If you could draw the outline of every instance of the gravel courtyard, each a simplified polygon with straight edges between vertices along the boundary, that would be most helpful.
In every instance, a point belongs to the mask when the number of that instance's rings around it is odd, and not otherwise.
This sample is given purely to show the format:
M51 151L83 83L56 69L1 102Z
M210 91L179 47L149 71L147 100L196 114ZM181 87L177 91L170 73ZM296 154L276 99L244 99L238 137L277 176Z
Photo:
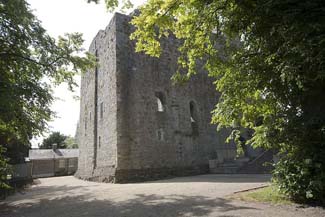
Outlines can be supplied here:
M325 210L321 208L303 208L295 206L283 206L271 205L260 203L251 203L230 200L225 197L235 192L267 185L270 177L266 175L202 175L200 176L184 177L150 182L131 184L111 184L90 182L79 180L71 176L65 177L46 178L37 180L37 184L30 187L24 192L18 193L7 198L4 202L0 202L0 216L13 217L80 217L88 216L93 217L175 217L181 216L228 217L238 216L257 217L263 216L300 217L325 217Z

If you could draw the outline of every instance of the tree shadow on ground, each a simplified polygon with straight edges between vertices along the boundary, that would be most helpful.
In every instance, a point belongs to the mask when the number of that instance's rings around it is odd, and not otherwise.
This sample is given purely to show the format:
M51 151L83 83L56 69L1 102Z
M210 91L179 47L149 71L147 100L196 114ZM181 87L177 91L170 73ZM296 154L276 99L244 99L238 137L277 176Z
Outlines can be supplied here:
M102 200L94 198L90 199L83 196L77 196L55 197L52 199L41 199L36 202L25 203L18 205L4 205L1 207L0 216L21 217L21 216L28 217L87 217L102 217L106 216L113 217L170 217L195 216L207 216L213 213L213 216L217 216L215 213L225 216L226 212L231 211L238 210L255 209L250 207L235 205L231 204L229 200L218 198L209 198L201 196L188 196L178 195L158 196L154 194L148 195L138 194L130 199L120 201L117 199L113 201L109 200Z
M93 190L92 191L91 187L85 186L75 186L64 185L60 186L39 186L32 188L27 188L9 196L4 202L0 201L0 207L1 209L1 204L3 204L7 202L18 201L16 200L26 199L31 200L35 199L57 197L64 194L65 195L69 194L72 195L77 191L79 195L83 194L84 195L90 194Z

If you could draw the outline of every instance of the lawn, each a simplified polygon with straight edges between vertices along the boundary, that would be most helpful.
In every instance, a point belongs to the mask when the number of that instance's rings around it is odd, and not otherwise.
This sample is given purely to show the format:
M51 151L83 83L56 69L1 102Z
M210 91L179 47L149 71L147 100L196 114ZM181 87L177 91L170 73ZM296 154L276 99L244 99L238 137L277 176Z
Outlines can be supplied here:
M231 196L231 198L246 201L263 202L267 202L275 204L292 204L293 202L288 198L277 190L276 186L270 185L272 186L269 186L254 190L244 192L240 192L235 194Z

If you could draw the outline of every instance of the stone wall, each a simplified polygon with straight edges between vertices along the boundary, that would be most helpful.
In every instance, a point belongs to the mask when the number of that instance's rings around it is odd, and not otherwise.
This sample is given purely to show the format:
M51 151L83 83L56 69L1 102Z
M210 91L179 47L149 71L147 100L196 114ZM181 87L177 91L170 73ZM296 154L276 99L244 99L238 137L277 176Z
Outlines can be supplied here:
M117 91L119 113L117 115L118 149L118 164L116 177L118 181L122 182L133 177L148 179L152 177L162 177L168 174L180 175L198 173L206 173L208 166L208 160L216 157L218 151L223 151L225 159L235 158L235 149L233 145L224 145L225 132L216 133L216 126L211 125L211 112L219 97L212 82L205 71L201 68L196 76L184 85L172 85L171 77L177 68L177 47L180 42L173 37L162 40L163 52L160 58L153 58L143 54L134 52L135 42L129 40L129 35L134 29L129 23L130 17L116 13L116 28L117 81L119 85ZM162 103L163 111L158 111L158 97ZM191 116L194 116L196 126L192 126Z
M84 179L111 180L114 176L116 164L117 130L117 102L116 91L117 87L116 76L116 43L115 30L116 32L115 18L113 18L105 30L101 30L94 39L90 47L89 51L97 56L98 66L94 69L82 75L81 88L80 117L78 135L80 153L78 167L77 176Z

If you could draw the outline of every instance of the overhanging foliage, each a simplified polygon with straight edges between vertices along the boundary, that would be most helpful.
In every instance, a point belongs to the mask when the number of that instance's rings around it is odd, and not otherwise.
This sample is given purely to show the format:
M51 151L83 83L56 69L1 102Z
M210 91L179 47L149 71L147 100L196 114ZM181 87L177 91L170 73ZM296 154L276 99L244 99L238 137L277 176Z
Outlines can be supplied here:
M203 61L210 75L216 79L216 88L222 95L213 113L212 122L218 124L219 128L228 127L234 129L232 136L237 137L241 127L253 129L254 134L250 142L254 147L273 148L279 149L283 156L274 177L280 184L281 189L293 197L324 201L325 183L325 106L325 2L321 0L245 0L241 1L233 0L149 0L140 8L141 14L131 21L137 27L131 38L137 40L136 50L152 56L159 56L161 52L160 38L173 34L183 42L180 48L179 69L173 78L177 80L186 80L195 75L197 61ZM304 169L303 175L299 177L300 170L292 166L296 161L299 166L303 162L309 162L298 167Z

